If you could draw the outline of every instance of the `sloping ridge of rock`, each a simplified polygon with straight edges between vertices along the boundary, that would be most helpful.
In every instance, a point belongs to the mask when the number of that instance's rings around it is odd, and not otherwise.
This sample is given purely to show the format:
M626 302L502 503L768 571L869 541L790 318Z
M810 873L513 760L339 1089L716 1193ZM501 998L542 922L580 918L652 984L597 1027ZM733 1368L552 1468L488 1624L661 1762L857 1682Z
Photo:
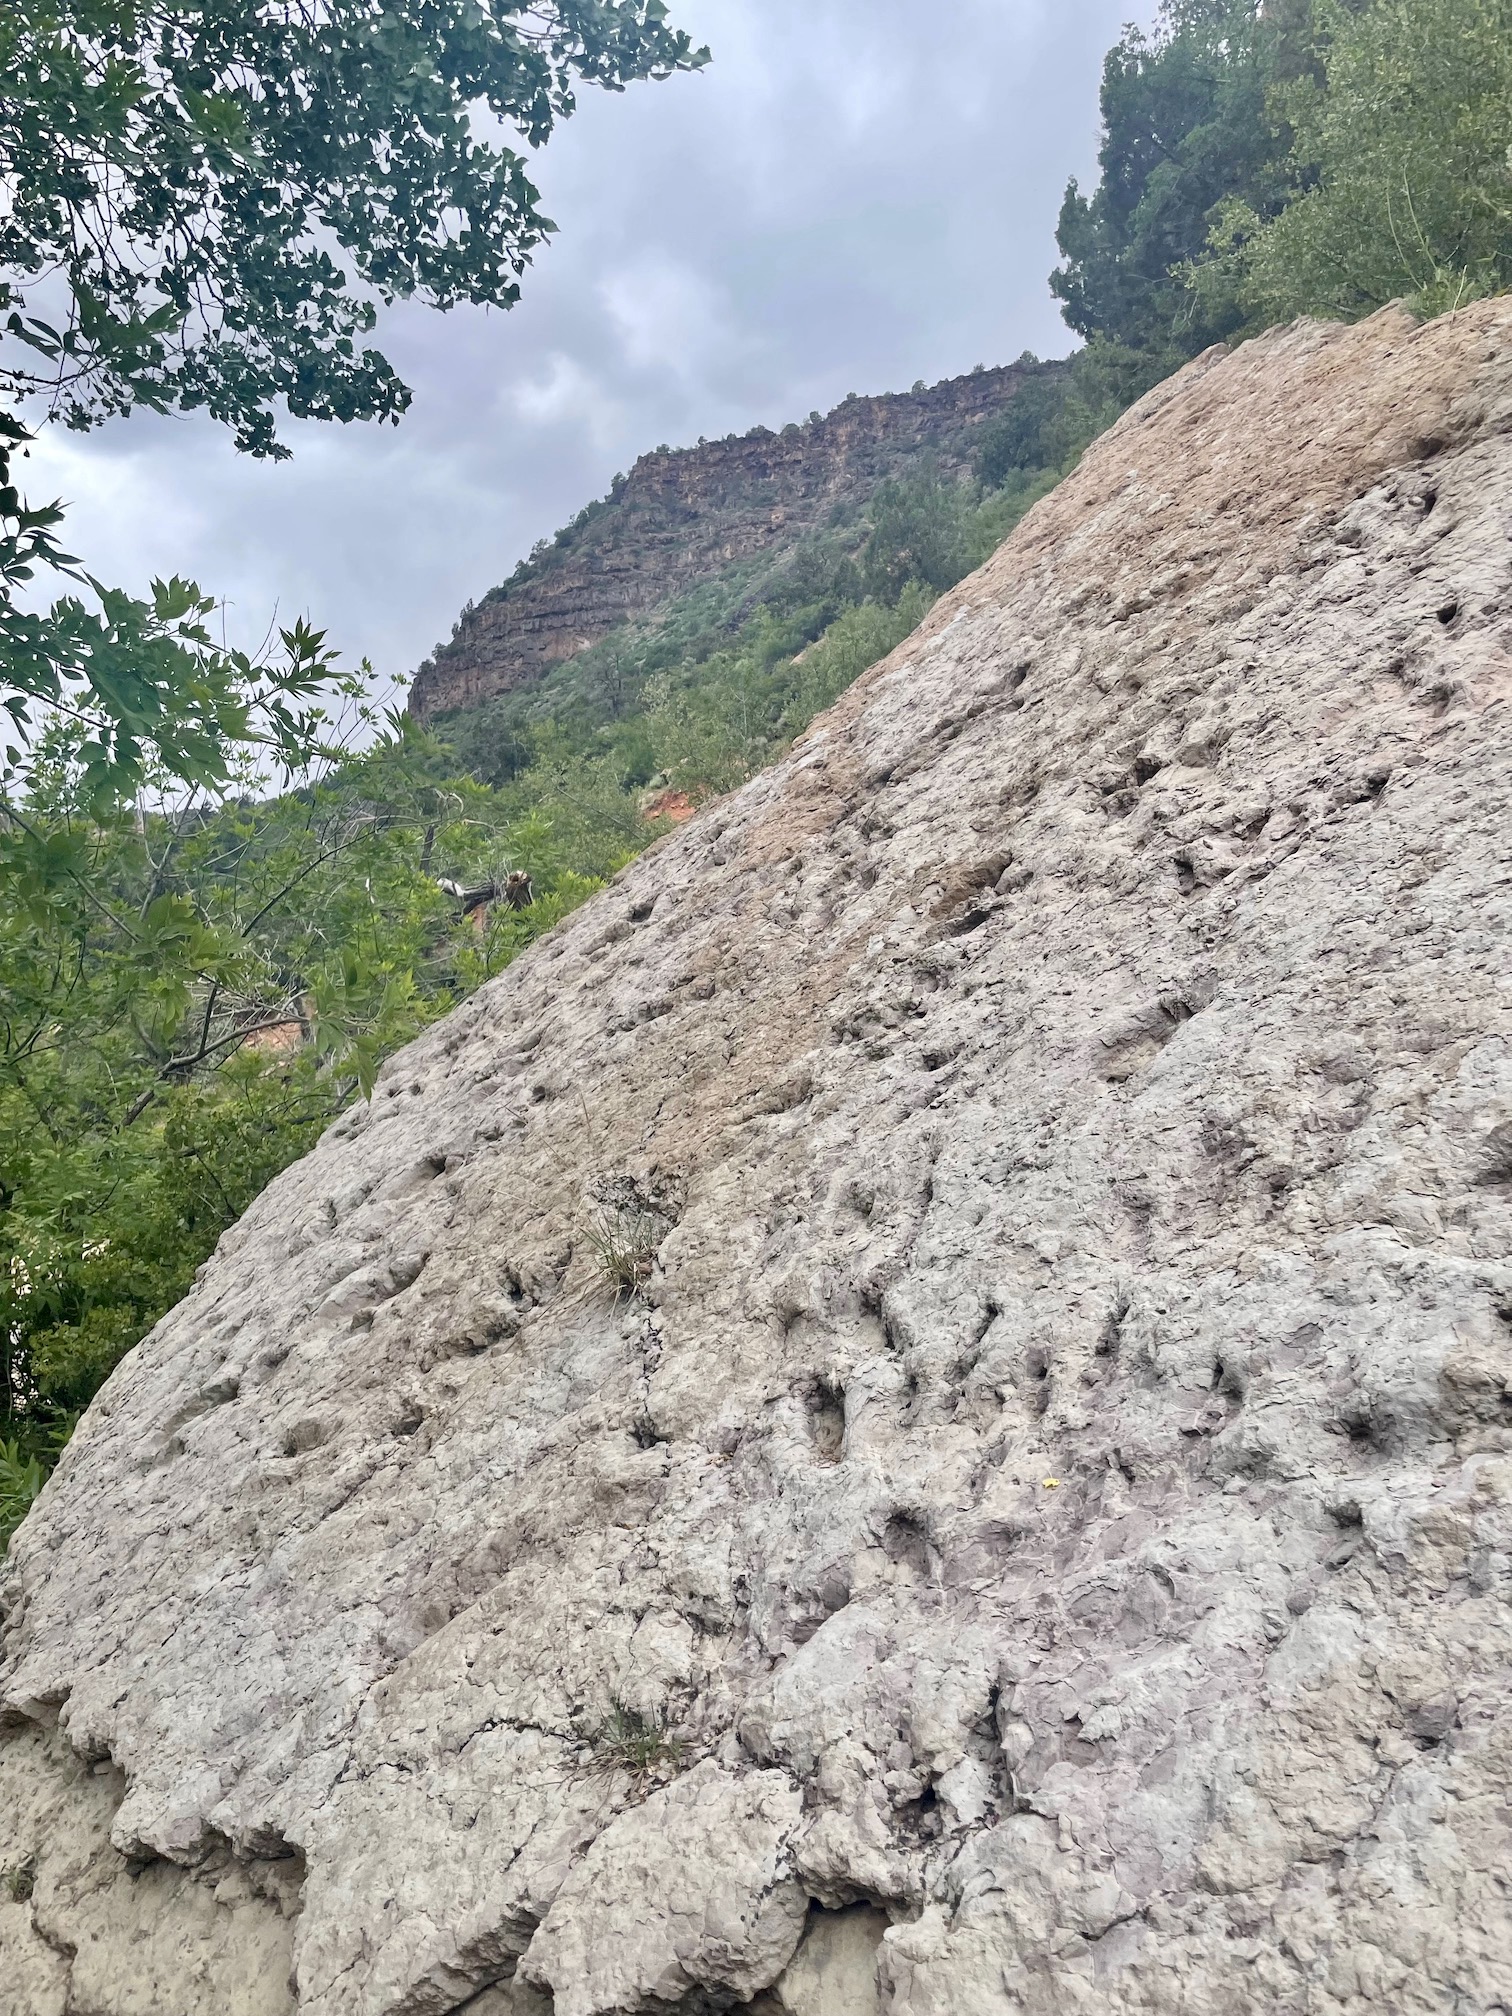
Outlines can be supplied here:
M1026 385L1059 380L1065 365L1019 361L900 393L849 397L831 412L775 432L764 426L694 447L654 450L518 569L514 577L462 611L451 636L416 670L407 710L422 723L539 685L549 672L633 620L654 618L680 595L745 564L776 561L843 515L854 522L883 482L930 466L947 481L969 474L988 424L1008 410Z
M1476 2013L1511 2010L1512 1640L1512 302L1418 325L1396 310L1353 328L1304 324L1197 362L1130 412L998 553L771 771L703 814L387 1068L375 1096L270 1188L87 1415L7 1566L0 1794L0 2000L23 2016L413 2016L755 2008L759 2016ZM606 1256L638 1291L612 1300Z

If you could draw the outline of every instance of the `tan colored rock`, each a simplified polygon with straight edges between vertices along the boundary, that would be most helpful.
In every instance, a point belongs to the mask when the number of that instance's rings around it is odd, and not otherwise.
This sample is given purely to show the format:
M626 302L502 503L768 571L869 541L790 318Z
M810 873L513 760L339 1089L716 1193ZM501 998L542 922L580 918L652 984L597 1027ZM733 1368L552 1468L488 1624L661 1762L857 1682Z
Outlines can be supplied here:
M292 2009L291 1944L298 1889L296 1869L271 1862L247 1868L223 1851L207 1858L192 1874L164 1859L133 1866L110 1845L110 1826L123 1791L120 1775L105 1761L88 1764L36 1727L15 1732L0 1753L0 2008L9 2016L202 2016L287 2016Z
M512 2015L730 2005L851 2016L855 1978L797 2001L849 1906L887 1915L874 1966L888 2016L1481 2016L1512 2007L1506 1813L1512 1794L1512 538L1512 303L1417 326L1395 311L1353 329L1302 326L1195 364L1126 417L999 553L772 771L686 826L387 1070L376 1094L260 1199L177 1309L109 1382L13 1549L4 1587L5 1784L52 1787L23 1917L20 2015L135 2012L148 1952L164 2010L251 2016L270 1977L239 1912L291 1944L299 2016ZM122 1778L66 1777L33 1732L52 1723ZM306 1871L298 1918L255 1896L293 1850ZM611 1299L605 1237L631 1255L634 1301ZM69 1877L88 1838L98 1889Z
M889 1925L884 1913L859 1904L841 1912L816 1911L812 1915L800 1950L772 1988L772 2003L785 2016L879 2016L877 1969L879 1948Z
M715 1989L743 2002L772 1982L792 1961L805 1927L808 1894L793 1876L788 1848L801 1816L801 1796L783 1772L735 1775L705 1760L611 1821L563 1883L531 1945L521 1973L534 1985L551 1991L557 2016L602 2016L602 2012L678 2003L695 1988Z

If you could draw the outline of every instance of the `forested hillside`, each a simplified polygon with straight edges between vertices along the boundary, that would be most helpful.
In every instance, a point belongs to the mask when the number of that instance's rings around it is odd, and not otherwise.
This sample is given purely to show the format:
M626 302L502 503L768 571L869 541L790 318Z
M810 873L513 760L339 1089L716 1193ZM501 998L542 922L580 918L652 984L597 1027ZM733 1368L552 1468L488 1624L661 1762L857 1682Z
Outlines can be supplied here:
M976 474L985 440L1023 400L1034 406L1052 397L1066 367L1024 357L1016 363L897 393L863 398L852 393L833 412L679 449L662 447L646 454L551 539L542 541L508 578L464 609L451 634L420 669L410 694L409 711L423 721L534 686L550 670L629 623L653 622L680 595L720 579L755 589L818 535L850 528L850 537L829 542L848 552L859 544L857 529L881 483L928 473L954 487Z
M1005 373L997 399L983 399L970 426L920 430L904 447L829 463L822 450L798 466L819 494L803 505L774 503L764 442L717 444L721 449L756 450L757 472L743 474L741 454L711 508L679 506L679 551L713 549L701 572L663 558L664 530L612 497L599 520L609 535L590 559L643 575L646 607L623 621L599 621L596 641L546 664L487 645L477 635L491 606L509 610L570 571L593 580L600 570L572 568L579 528L522 568L497 601L465 616L453 641L425 668L427 725L472 773L496 784L569 761L589 762L621 792L671 791L690 803L740 782L785 745L859 673L911 630L934 597L979 565L1070 462L1093 429L1067 409L1068 372L1027 359ZM500 690L479 705L444 710L438 705L457 689L496 681ZM710 451L695 448L685 456L695 480ZM453 686L451 652L467 667ZM970 391L969 378L937 392Z
M219 650L207 630L209 599L173 581L148 605L102 591L61 551L58 514L25 501L12 474L27 428L0 412L0 670L9 729L0 792L0 1535L21 1516L78 1412L267 1180L368 1086L381 1057L474 989L688 809L758 770L996 545L1128 404L1195 354L1303 313L1353 319L1399 297L1431 316L1512 284L1512 0L1171 0L1151 34L1129 30L1106 60L1100 181L1065 195L1053 288L1081 348L1064 368L1028 370L970 438L923 442L787 535L639 596L582 651L546 654L529 679L462 711L428 706L426 723L370 713L363 673L338 681L324 639L302 626L286 634L277 664ZM88 72L52 14L26 4L0 23L0 56L19 93L0 113L0 167L38 197L0 221L0 300L42 377L0 376L16 412L56 368L76 425L144 404L210 408L252 452L276 453L275 406L326 417L397 414L408 394L359 336L366 311L333 296L319 257L295 253L307 211L274 214L244 183L258 147L351 239L378 294L506 300L541 222L517 159L413 147L413 202L363 207L388 122L447 134L486 71L491 104L545 132L571 107L567 79L647 79L702 61L652 7L566 5L559 55L451 45L435 102L411 100L405 48L355 112L342 96L344 12L313 30L330 122L355 121L337 167L318 132L243 96L245 66L298 64L298 52L222 46L209 11L164 112L143 83ZM167 231L146 197L171 155L208 209L234 198L242 236L228 246L211 235L154 296L129 261L104 271L86 248L65 270L78 310L67 329L25 315L24 276L60 254L78 174L35 140L50 120L105 161L134 117L137 232ZM427 220L465 197L494 239L424 243ZM220 290L223 340L183 338L195 288ZM584 544L592 508L517 576L517 590ZM425 10L391 9L394 36L429 34ZM63 574L58 602L38 616L35 584Z

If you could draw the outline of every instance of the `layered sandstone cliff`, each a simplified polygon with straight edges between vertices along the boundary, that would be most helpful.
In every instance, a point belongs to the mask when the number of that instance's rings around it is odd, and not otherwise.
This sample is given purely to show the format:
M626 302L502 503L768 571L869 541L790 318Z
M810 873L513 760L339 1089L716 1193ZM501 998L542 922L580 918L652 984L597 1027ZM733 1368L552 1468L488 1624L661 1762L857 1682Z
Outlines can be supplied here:
M860 513L880 483L914 467L925 453L945 478L968 473L987 424L1003 412L1029 378L1055 376L1063 367L1022 363L974 373L902 394L850 398L832 412L776 433L766 427L683 450L660 449L639 459L609 497L587 511L506 584L463 613L451 638L415 674L409 709L422 722L535 684L553 667L609 635L627 620L651 613L690 587L741 563L782 554L844 512Z
M1512 1791L1512 303L1417 326L1395 311L1353 329L1305 325L1198 363L1132 411L1002 549L772 771L694 820L388 1068L376 1094L268 1191L85 1419L6 1569L0 1789L0 2001L19 2016L395 2016L752 2009L795 2016L1260 2016L1470 2016L1512 2007L1507 1813Z

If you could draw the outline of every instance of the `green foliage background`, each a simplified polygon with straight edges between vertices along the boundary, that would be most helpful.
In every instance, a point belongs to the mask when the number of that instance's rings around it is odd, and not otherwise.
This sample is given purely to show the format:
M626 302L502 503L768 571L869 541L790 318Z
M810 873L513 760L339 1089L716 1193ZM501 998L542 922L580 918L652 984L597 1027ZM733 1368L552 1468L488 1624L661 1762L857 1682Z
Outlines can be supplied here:
M269 1179L308 1146L348 1099L364 1094L382 1057L487 979L597 887L648 835L631 801L596 810L577 792L565 818L552 818L560 780L547 774L498 791L456 774L443 749L396 720L374 747L280 797L215 798L203 793L105 812L76 795L82 772L60 730L26 805L27 830L0 819L0 1347L0 1442L13 1443L12 1464L45 1454L129 1346L186 1291L195 1269ZM516 866L533 874L534 905L463 916L437 879L497 879Z
M1270 215L1236 193L1213 216L1208 247L1187 273L1196 299L1237 301L1249 329L1308 313L1349 320L1397 298L1408 298L1421 313L1434 315L1512 286L1512 0L1377 0L1363 12L1333 0L1314 0L1312 20L1317 62L1299 78L1278 80L1267 101L1271 122L1292 139L1284 165L1290 180L1289 200Z

